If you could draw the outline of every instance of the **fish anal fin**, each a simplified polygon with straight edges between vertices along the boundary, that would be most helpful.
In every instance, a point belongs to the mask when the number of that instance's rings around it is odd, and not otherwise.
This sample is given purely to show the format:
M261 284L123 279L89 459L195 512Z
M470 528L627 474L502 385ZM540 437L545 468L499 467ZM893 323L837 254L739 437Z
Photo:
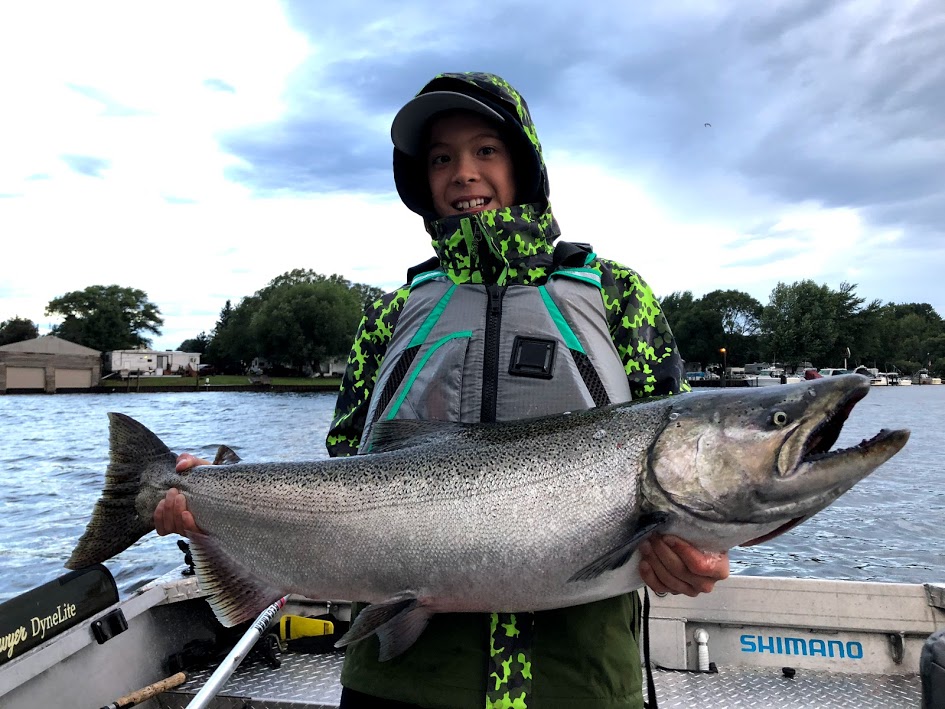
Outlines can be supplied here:
M221 445L219 446L212 464L215 465L224 465L235 464L241 462L241 459L232 449L225 445Z
M641 516L625 541L615 548L590 563L571 576L567 581L588 581L596 578L605 572L615 570L628 562L641 543L650 535L666 527L670 520L670 514L663 512L651 512Z
M348 632L337 641L336 647L341 647L364 639L375 633L378 637L379 643L378 660L387 661L401 654L414 644L425 628L433 614L412 592L404 592L389 599L367 606L358 615Z
M279 589L232 561L214 537L200 532L190 532L190 548L200 588L208 593L208 601L216 617L223 626L230 627L257 617L260 612L284 595L288 589Z

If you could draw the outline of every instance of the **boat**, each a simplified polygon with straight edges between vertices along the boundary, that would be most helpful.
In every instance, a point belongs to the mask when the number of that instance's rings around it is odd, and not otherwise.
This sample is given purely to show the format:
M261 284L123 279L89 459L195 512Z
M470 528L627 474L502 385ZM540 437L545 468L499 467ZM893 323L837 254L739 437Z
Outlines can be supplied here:
M859 366L854 371L854 372L870 379L871 386L888 386L889 382L885 373L879 372L878 368L868 368L864 366Z
M835 376L851 373L850 370L843 368L822 368L818 370L820 375L824 377Z
M762 369L753 374L746 374L748 385L754 387L796 383L803 381L803 377L799 375L787 375L783 369L771 367Z
M715 592L692 599L684 596L652 597L647 625L650 665L661 708L702 706L829 707L919 707L922 694L918 660L929 635L945 627L945 584L909 584L760 577L737 575L717 585ZM58 616L70 615L71 626L22 653L0 654L0 703L5 709L130 706L126 698L137 690L163 693L141 705L145 709L186 707L199 696L215 708L257 706L311 709L339 706L342 653L317 637L306 647L286 638L281 618L331 618L342 628L351 614L347 601L315 601L290 595L270 631L264 623L256 629L263 636L239 667L223 658L240 636L217 623L196 578L182 566L116 601L87 614L89 592L84 587L82 600L52 595ZM75 579L54 586L60 595ZM116 595L113 579L104 600ZM24 619L24 634L33 619Z
M914 384L926 385L941 384L942 382L941 378L932 376L928 369L924 368L913 374L911 382Z

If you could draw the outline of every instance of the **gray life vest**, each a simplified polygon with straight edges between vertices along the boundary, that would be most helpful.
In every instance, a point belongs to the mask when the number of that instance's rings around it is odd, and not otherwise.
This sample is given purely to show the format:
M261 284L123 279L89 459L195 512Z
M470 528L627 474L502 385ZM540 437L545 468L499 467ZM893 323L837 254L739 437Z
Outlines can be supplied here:
M920 658L920 672L922 687L922 709L945 709L945 629L937 631L928 637L924 644Z
M510 420L588 408L630 400L631 394L625 370L611 338L600 289L600 274L590 267L560 268L552 272L545 285L456 285L441 271L428 271L415 276L380 369L358 452L368 452L371 431L375 421L399 418L467 422Z

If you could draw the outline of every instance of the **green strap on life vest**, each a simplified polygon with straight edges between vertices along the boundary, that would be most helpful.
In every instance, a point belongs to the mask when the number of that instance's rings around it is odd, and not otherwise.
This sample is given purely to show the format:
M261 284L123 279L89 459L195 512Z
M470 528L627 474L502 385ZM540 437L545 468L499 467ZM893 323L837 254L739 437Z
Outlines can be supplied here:
M485 709L526 709L532 681L531 664L531 653L534 622L534 616L530 613L507 614L503 613L493 613L490 618L491 630L489 672L487 678Z

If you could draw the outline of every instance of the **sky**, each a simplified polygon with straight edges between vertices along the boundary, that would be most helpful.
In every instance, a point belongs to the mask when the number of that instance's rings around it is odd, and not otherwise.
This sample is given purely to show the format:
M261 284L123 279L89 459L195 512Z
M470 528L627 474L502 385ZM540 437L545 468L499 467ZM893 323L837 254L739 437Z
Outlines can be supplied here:
M508 79L528 101L548 163L552 205L565 239L593 244L597 253L636 269L659 296L689 290L697 297L717 289L744 290L765 305L775 285L809 279L834 289L848 281L866 301L929 303L945 316L945 4L938 1L821 0L636 3L530 0L457 6L435 1L348 0L335 3L263 0L32 2L0 4L0 320L28 317L45 333L58 321L43 312L52 298L96 284L143 289L165 318L155 349L175 349L184 340L212 330L227 299L235 304L287 270L304 268L389 290L403 284L407 268L433 255L420 218L398 201L391 172L390 123L396 111L436 74L446 71L489 71Z

